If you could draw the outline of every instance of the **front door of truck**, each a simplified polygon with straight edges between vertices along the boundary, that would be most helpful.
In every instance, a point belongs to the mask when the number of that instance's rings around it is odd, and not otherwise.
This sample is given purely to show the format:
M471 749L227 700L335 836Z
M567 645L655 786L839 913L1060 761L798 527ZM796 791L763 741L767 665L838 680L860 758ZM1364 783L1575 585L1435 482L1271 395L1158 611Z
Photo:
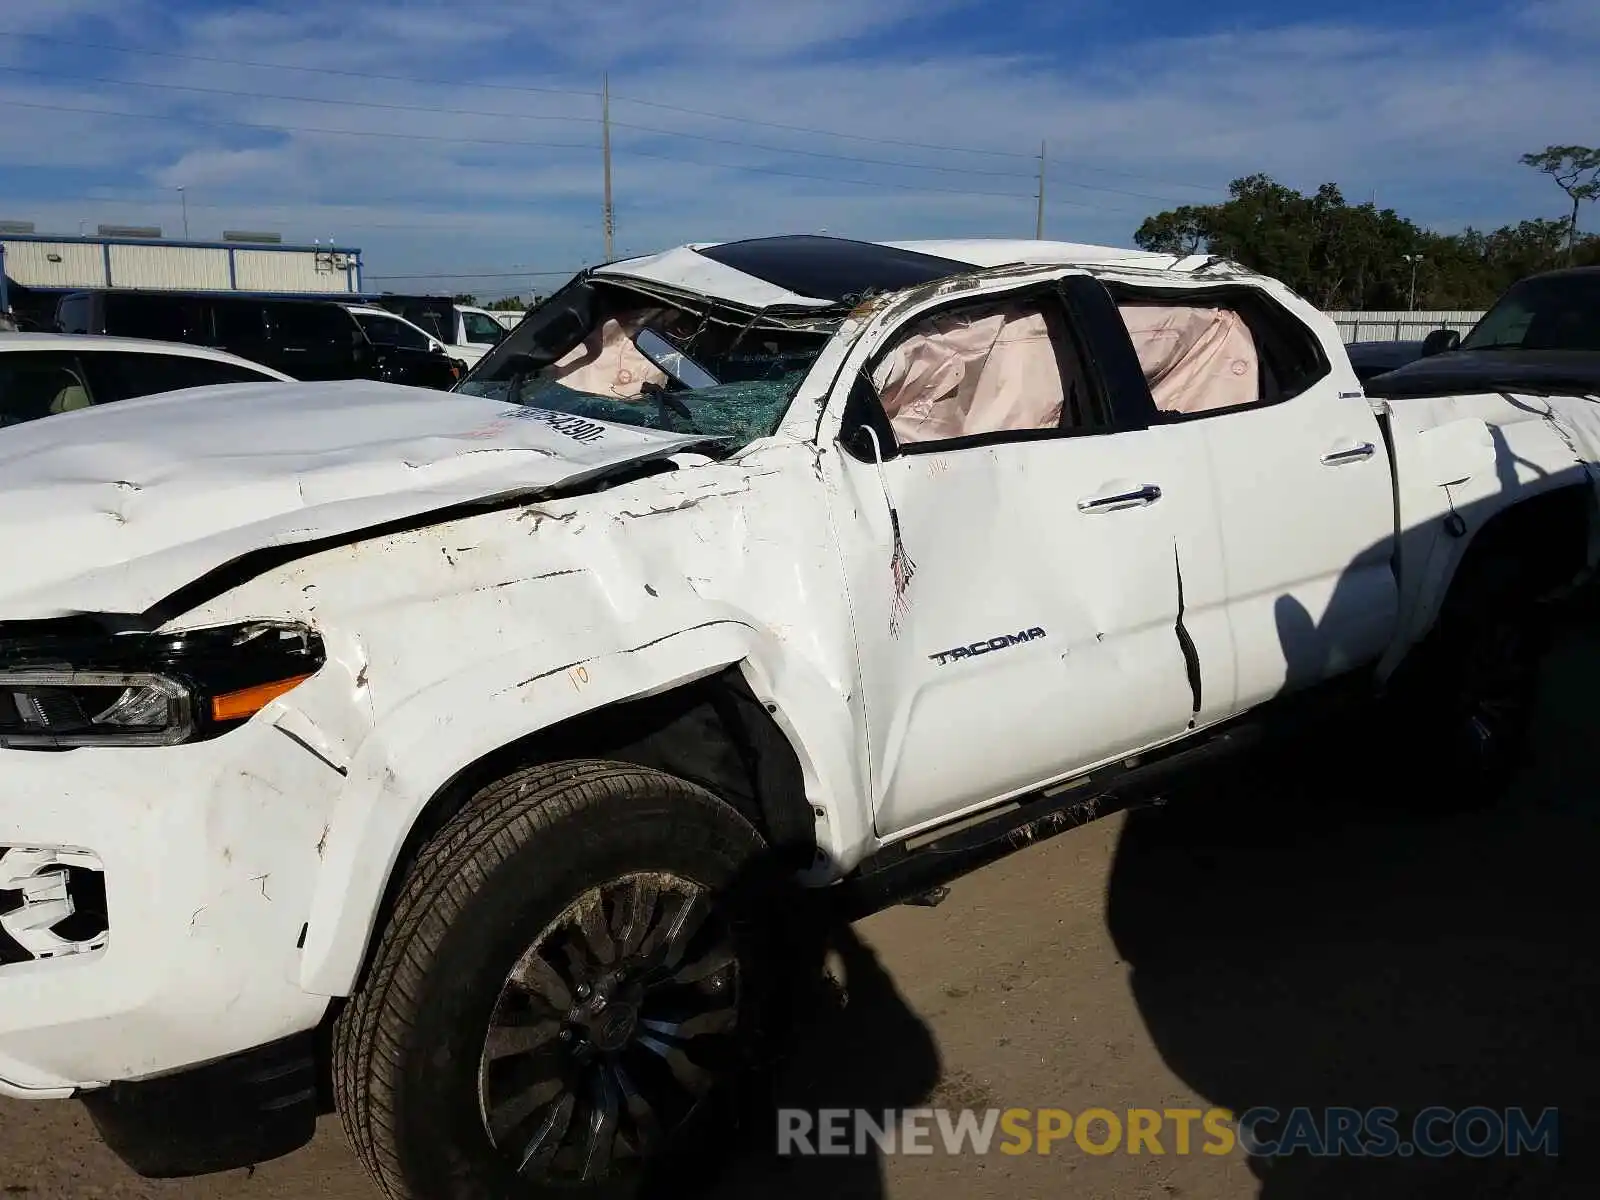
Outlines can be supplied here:
M1102 289L1092 312L1081 301L1100 285L1078 275L1041 285L930 304L862 338L842 385L840 453L823 456L854 616L866 726L864 744L878 835L904 835L1046 782L1180 735L1205 716L1189 624L1204 641L1225 624L1203 455L1193 432L1151 427L1149 394L1124 339L1121 357L1110 363L1096 343L1115 311Z

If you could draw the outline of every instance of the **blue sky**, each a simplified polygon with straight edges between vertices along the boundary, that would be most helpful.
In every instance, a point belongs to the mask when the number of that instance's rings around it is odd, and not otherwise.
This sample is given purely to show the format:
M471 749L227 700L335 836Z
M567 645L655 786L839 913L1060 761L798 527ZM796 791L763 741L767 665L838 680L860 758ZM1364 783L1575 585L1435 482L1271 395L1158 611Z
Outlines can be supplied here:
M65 233L102 223L156 224L181 234L180 186L196 238L244 227L362 247L369 280L393 287L432 286L495 295L556 283L555 276L601 258L600 74L611 79L618 253L676 243L801 230L869 237L1032 235L1037 146L1047 139L1046 235L1124 245L1147 213L1220 197L1229 178L1260 170L1304 189L1332 179L1353 199L1376 198L1427 225L1451 229L1563 212L1555 187L1517 164L1518 154L1555 142L1600 143L1600 3L1590 0L1358 0L1298 9L1266 0L1013 0L343 0L0 0L0 215Z

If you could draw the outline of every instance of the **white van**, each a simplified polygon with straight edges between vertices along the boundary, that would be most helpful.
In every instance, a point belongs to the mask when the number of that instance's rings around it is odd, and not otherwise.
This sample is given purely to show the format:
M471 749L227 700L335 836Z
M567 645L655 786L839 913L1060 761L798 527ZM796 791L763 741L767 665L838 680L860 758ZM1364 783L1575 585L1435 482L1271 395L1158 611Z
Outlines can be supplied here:
M451 348L453 355L465 362L469 368L475 365L484 354L505 337L509 327L501 322L493 312L475 307L456 305L454 309L456 318L455 341Z
M508 330L490 310L456 304L447 297L397 296L387 294L370 302L407 321L443 347L446 354L461 365L464 373L474 367L484 354L505 337Z

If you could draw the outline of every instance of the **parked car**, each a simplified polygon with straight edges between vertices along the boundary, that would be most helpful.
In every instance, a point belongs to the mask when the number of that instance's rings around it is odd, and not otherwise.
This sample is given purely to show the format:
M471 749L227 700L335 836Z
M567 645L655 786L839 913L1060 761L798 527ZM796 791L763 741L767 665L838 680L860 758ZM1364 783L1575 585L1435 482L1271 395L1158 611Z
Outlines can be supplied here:
M352 314L368 341L377 346L394 347L453 357L450 348L427 331L401 316L379 306L346 304L345 308ZM457 358L458 365L466 366Z
M376 303L400 315L446 346L446 353L468 368L476 364L486 352L505 336L506 330L489 310L457 304L447 298L433 297L393 296L379 297Z
M437 346L383 326L391 341L373 342L354 313L337 301L227 294L127 290L83 291L63 297L57 308L57 328L64 333L87 333L183 342L222 349L306 381L363 378L442 389L451 387L465 372ZM387 323L393 315L377 313Z
M1409 341L1380 341L1348 343L1345 349L1358 378L1363 384L1376 376L1396 369L1421 357L1424 342Z
M230 354L196 346L131 339L34 333L0 333L0 428L110 402L183 389L241 383L294 382L289 376Z
M23 286L7 278L0 286L5 292L4 303L9 305L8 314L12 323L12 331L29 332L55 332L54 317L58 296L52 292Z
M1129 804L1175 796L1211 764L1353 701L1384 704L1367 740L1337 752L1352 780L1415 770L1419 802L1467 806L1505 778L1527 723L1546 604L1590 570L1600 416L1593 402L1545 385L1538 403L1494 390L1369 402L1332 322L1278 282L1225 262L1032 240L875 244L804 235L695 246L589 269L536 309L449 395L351 381L244 390L228 405L199 389L142 412L116 405L0 438L0 547L15 568L0 581L0 1090L17 1097L81 1097L110 1147L147 1176L226 1170L290 1151L312 1136L323 1072L359 1156L389 1197L582 1196L718 1140L725 1107L814 965L808 912L852 916L918 896L982 864Z
M491 311L470 306L457 305L455 310L459 323L457 327L457 345L476 351L474 362L506 336L507 328Z
M1600 396L1600 266L1551 271L1526 278L1509 288L1464 338L1450 330L1435 330L1425 341L1418 359L1375 380L1376 394L1393 397L1488 391L1506 391L1540 395L1548 393Z

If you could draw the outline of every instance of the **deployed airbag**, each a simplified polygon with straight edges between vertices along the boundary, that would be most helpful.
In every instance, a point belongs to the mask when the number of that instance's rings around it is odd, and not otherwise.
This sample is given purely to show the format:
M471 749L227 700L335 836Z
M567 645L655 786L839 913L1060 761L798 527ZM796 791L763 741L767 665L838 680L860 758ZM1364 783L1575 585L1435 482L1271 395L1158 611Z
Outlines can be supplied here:
M666 309L651 309L624 313L608 318L581 343L545 371L545 378L579 392L622 400L637 399L647 384L664 387L669 378L637 349L632 339L639 330L655 323L668 314Z
M1219 410L1257 402L1260 398L1258 350L1249 327L1238 313L1218 307L1185 306L1158 302L1127 301L1119 306L1158 411L1185 413Z
M1068 388L1081 389L1077 379L1065 385L1061 363L1044 314L1034 306L1003 305L990 308L937 314L922 321L880 364L872 378L897 439L901 444L943 440L1007 430L1051 429L1059 426Z

